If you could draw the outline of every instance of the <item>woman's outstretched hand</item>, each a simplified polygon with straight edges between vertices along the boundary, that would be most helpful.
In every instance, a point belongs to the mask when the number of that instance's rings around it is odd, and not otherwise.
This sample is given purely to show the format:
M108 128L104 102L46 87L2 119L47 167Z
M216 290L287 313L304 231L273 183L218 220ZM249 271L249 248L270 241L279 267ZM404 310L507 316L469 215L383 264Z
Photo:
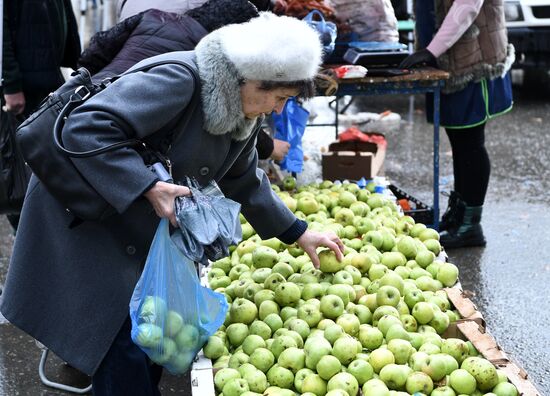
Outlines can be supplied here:
M297 244L309 255L315 268L319 268L320 264L316 249L322 246L329 248L334 252L339 262L343 259L344 245L337 235L331 232L326 232L322 233L309 230L306 230L304 234L297 240Z

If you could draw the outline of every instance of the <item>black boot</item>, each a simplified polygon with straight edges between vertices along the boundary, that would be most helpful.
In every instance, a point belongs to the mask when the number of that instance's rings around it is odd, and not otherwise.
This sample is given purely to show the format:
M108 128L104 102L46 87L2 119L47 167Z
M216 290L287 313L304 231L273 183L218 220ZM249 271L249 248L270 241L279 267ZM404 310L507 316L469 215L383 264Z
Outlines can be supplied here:
M459 193L455 191L451 191L449 197L447 209L443 215L441 220L439 224L439 232L444 231L458 224L457 221L463 217L464 213L465 204L461 197ZM446 195L448 193L443 193Z
M465 206L462 219L457 219L458 223L446 230L440 233L440 243L445 249L464 247L485 246L486 242L480 222L482 213L482 206Z

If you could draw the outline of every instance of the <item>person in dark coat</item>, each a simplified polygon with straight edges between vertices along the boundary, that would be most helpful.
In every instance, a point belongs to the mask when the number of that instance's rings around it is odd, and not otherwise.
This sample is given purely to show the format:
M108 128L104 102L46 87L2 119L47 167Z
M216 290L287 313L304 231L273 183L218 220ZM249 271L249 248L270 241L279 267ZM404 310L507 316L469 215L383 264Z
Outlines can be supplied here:
M70 0L57 0L53 1L35 0L4 0L3 34L2 85L3 95L7 110L17 114L29 115L37 106L44 97L65 82L59 67L76 68L77 60L81 50L77 25Z
M244 0L210 0L199 6L182 14L178 14L157 9L150 9L128 17L107 31L97 33L91 38L89 46L82 54L78 62L80 66L86 67L92 74L97 81L122 73L138 62L149 57L172 51L190 50L194 49L200 39L213 30L228 24L245 22L254 17L258 16L258 11L252 2ZM289 150L289 143L278 139L272 139L264 130L258 135L257 146L260 159L267 159L282 160ZM159 3L160 6L168 6L163 3Z
M292 18L265 13L246 23L225 26L204 37L194 51L166 53L140 62L135 67L149 65L160 60L180 60L190 65L165 64L121 77L73 111L67 120L62 133L63 142L70 151L86 151L131 138L143 139L153 147L168 134L172 136L166 155L172 163L172 175L176 184L161 182L144 163L138 152L130 148L121 148L99 156L73 160L79 172L117 212L103 221L85 221L74 227L74 216L52 196L35 176L31 178L9 268L0 310L9 321L42 343L70 365L91 376L94 395L158 395L159 370L130 339L129 301L141 273L160 218L167 218L175 225L174 200L191 192L180 183L190 176L202 184L215 180L226 196L240 203L243 214L262 239L276 237L288 244L297 243L310 257L315 266L320 266L316 248L325 246L333 250L338 259L342 258L343 245L336 235L309 230L275 194L264 172L257 167L256 137L265 114L281 111L290 96L306 98L313 96L313 80L321 62L322 51L318 36L306 23ZM196 107L190 105L193 97L199 99Z

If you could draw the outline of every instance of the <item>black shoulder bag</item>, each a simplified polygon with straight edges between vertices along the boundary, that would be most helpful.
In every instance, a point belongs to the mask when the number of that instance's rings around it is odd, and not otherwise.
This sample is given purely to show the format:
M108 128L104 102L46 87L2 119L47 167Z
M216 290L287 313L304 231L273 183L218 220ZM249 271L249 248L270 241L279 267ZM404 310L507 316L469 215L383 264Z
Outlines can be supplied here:
M31 169L49 192L75 217L82 220L102 220L116 213L114 208L106 201L80 173L70 158L84 158L94 156L124 147L139 146L147 148L144 142L137 139L130 139L85 152L68 151L63 145L61 139L62 128L70 112L123 75L145 70L164 64L179 64L189 69L195 81L198 81L195 70L185 62L178 60L164 60L145 65L109 79L107 83L94 84L89 73L84 67L73 73L73 77L46 98L38 110L19 126L16 137L24 158ZM197 90L195 90L181 124L185 128L192 114L198 100ZM154 156L159 157L158 153Z

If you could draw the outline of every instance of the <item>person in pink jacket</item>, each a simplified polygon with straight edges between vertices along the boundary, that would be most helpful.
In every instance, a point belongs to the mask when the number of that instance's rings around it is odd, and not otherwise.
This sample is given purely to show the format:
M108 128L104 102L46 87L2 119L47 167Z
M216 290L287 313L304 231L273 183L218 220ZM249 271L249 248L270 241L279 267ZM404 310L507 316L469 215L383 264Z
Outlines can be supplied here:
M451 74L443 90L440 107L441 125L445 127L452 148L453 158L454 188L450 195L448 208L442 218L440 226L440 241L445 248L454 248L468 246L484 246L486 242L480 222L490 175L490 158L485 146L485 125L491 119L510 110L512 106L512 91L509 70L515 58L513 45L508 44L502 0L417 0L415 5L417 44L418 51L411 55L402 62L401 67L408 68L420 65L435 65ZM433 102L429 97L427 103L427 115L431 118Z

